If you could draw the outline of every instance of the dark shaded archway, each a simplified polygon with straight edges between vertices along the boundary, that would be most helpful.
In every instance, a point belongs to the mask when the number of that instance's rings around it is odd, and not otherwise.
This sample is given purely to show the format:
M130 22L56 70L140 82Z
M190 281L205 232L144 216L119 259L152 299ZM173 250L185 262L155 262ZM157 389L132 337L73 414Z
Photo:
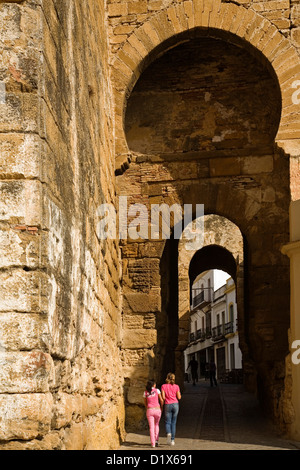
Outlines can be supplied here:
M128 146L132 153L151 155L164 154L164 158L171 154L180 153L184 157L190 152L199 152L204 153L213 152L222 153L239 149L242 155L264 150L272 145L279 125L281 109L280 89L273 71L258 60L252 49L248 50L233 42L229 34L226 40L215 37L206 37L202 29L195 30L192 37L184 35L177 39L179 45L170 47L148 66L136 84L127 103L125 119L125 129Z
M236 262L233 256L227 249L220 246L214 245L210 245L204 247L200 250L196 252L191 261L189 269L190 289L190 297L191 293L192 286L197 276L201 273L208 270L215 269L227 272L231 276L235 283L237 278L237 267Z
M158 320L158 334L157 351L160 364L158 368L160 372L159 376L162 384L168 372L175 372L176 368L175 352L178 344L178 330L179 326L178 309L178 241L172 237L166 243L160 263L161 283L161 313Z

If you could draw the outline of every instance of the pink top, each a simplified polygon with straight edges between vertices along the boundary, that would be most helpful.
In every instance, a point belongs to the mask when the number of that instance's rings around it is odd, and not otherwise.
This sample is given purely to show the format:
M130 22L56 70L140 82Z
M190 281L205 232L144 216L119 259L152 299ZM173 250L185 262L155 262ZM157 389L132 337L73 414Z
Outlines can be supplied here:
M152 390L151 394L147 391L144 392L144 397L147 398L147 407L150 408L160 407L158 397L159 394L161 393L159 389L155 388L152 388Z
M180 390L179 386L177 384L171 385L173 384L163 384L161 388L165 393L165 404L179 403L176 395Z

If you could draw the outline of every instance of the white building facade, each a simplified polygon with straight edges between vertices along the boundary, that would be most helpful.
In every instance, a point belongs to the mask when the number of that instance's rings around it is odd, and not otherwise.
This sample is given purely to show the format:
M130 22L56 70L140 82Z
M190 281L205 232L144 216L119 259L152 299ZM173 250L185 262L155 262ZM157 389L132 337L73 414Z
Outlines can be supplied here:
M207 371L209 362L213 359L217 367L217 376L218 380L223 382L242 383L242 354L239 346L238 325L237 321L238 317L236 298L236 291L235 284L232 278L227 279L225 284L215 290L215 270L210 270L197 277L192 287L190 323L190 343L184 354L185 358L185 370L187 370L187 378L191 379L191 372L188 368L189 361L194 357L198 363L198 378L208 378Z

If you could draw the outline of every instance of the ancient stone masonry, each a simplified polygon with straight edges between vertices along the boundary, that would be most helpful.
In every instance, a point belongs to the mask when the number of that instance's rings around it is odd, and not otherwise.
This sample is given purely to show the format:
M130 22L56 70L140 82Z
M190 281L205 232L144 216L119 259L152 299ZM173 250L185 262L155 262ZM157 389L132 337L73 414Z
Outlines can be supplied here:
M32 0L20 3L6 2L0 4L1 55L0 78L5 84L6 100L0 105L1 231L0 334L1 338L0 437L2 448L80 449L117 447L124 432L122 376L120 357L120 278L117 241L102 241L97 238L96 215L99 203L114 201L114 172L112 94L109 81L107 40L104 23L105 15L103 2L46 1Z
M128 205L141 202L150 210L152 204L204 204L208 232L204 248L219 247L229 253L219 263L231 270L237 284L241 314L239 320L247 387L258 395L281 430L288 432L294 419L292 377L289 352L289 261L280 248L289 241L289 203L300 198L300 129L299 125L300 87L300 2L292 0L239 1L203 0L0 0L0 449L117 449L127 430L145 423L142 394L146 379L153 377L160 383L171 368L182 381L182 351L186 345L189 322L189 256L177 239L134 240L102 239L98 233L99 207L106 202L117 208L119 196L128 196ZM200 250L196 254L203 269L217 260L212 256L209 261Z

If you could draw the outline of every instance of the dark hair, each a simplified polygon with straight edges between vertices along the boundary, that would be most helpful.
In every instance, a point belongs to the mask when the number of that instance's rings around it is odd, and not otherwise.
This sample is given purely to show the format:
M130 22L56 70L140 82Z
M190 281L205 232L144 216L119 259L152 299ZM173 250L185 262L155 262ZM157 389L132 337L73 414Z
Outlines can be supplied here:
M155 381L153 380L148 380L147 384L146 385L146 391L150 394L151 394L153 386L155 385Z

